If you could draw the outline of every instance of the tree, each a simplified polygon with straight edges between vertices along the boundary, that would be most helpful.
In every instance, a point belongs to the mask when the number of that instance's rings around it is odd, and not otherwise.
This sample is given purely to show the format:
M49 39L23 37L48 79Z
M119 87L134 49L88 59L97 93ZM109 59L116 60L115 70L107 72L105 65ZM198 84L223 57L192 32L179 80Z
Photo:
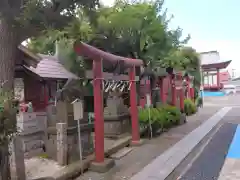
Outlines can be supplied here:
M143 2L130 4L126 2L122 1L118 1L113 8L104 8L99 10L97 24L95 28L98 34L104 34L105 39L101 39L94 44L94 45L107 51L112 52L116 54L128 57L137 58L144 60L145 64L151 63L150 64L153 68L157 63L159 66L159 60L164 58L173 48L177 48L183 44L187 41L188 37L181 41L181 29L169 30L168 25L171 19L166 19L166 15L167 11L162 8L164 1L159 0L152 2Z
M75 16L75 12L76 8L81 7L87 12L91 12L98 4L98 0L1 0L0 3L0 82L8 80L7 88L12 88L13 84L14 74L14 67L18 49L17 48L20 43L25 40L32 37L36 37L40 35L43 31L49 28L61 29L67 25Z
M15 62L17 59L18 50L18 46L25 40L32 37L36 37L40 35L43 31L49 28L57 29L61 29L67 25L72 19L76 18L75 13L76 13L75 9L80 7L88 13L92 11L98 4L98 0L1 0L0 3L0 83L7 81L2 89L3 93L8 92L12 92L13 88L14 73L15 67ZM3 180L10 179L9 175L8 150L7 152L9 140L3 143L1 140L0 149L0 179ZM0 129L5 129L5 131L1 132L1 139L8 139L10 132L11 136L14 132L11 132L9 127L16 127L16 123L10 121L4 117L0 117ZM0 104L4 103L0 101Z
M138 3L130 4L124 1L117 1L113 7L100 7L95 14L95 22L83 17L87 17L81 14L78 17L85 20L85 23L73 22L70 27L60 32L56 33L56 31L52 32L48 31L42 38L32 39L30 45L31 48L39 52L47 52L50 50L52 54L54 47L54 42L57 36L62 38L64 33L69 38L73 40L79 39L105 51L122 56L143 59L146 65L149 61L152 67L166 64L161 61L172 52L183 44L189 39L188 37L180 40L182 32L180 28L173 30L168 30L168 24L171 19L166 19L166 15L167 11L162 9L163 1L157 1L150 3ZM48 36L49 33L55 35Z

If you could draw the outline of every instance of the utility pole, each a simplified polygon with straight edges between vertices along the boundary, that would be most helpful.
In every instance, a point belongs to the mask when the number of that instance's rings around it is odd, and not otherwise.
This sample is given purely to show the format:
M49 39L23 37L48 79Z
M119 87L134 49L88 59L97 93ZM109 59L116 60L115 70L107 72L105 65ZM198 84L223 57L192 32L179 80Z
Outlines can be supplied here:
M235 70L237 69L232 69L232 78L235 78Z

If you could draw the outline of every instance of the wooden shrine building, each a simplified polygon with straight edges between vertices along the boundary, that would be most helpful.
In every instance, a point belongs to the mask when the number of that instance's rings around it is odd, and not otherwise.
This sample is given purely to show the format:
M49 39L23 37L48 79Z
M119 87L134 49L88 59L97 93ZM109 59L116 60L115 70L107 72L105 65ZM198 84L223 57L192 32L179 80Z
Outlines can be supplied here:
M200 53L201 67L203 76L203 86L204 90L219 90L223 88L223 85L220 80L220 71L223 69L227 68L228 66L231 62L231 60L222 61L220 58L219 52L215 51L210 51L208 52L204 52Z

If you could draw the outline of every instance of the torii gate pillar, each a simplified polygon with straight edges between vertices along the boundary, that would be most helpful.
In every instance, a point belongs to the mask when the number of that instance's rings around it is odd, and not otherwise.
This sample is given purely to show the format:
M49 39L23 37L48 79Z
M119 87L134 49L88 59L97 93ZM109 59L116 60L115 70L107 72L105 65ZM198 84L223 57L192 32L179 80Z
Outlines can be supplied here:
M93 82L94 96L94 107L95 121L94 125L95 129L95 160L97 163L101 163L104 162L104 127L103 108L103 104L102 85L103 76L102 67L102 60L100 59L93 61L93 68L94 78Z
M136 89L135 70L135 66L133 66L129 68L129 80L131 84L130 87L130 106L131 104L130 110L132 126L132 145L138 145L140 142L139 124L138 120L138 116L137 99Z

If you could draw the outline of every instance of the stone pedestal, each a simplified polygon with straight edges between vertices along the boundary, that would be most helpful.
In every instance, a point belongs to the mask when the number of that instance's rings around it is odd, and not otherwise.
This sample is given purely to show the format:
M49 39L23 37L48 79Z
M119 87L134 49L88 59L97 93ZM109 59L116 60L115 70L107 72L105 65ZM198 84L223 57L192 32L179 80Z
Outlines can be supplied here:
M38 154L42 152L43 150L43 144L46 142L47 138L47 122L46 113L44 112L35 112L31 113L25 112L20 112L17 116L17 125L19 134L23 144L23 150L25 157L30 157Z
M103 163L92 162L90 165L90 170L95 172L104 173L108 171L115 165L115 161L113 159L109 159L105 158Z
M67 131L68 137L68 162L71 163L80 160L79 153L79 146L78 131L78 127L74 126L76 127L69 127ZM81 139L82 157L84 158L93 153L94 149L93 139L91 133L92 127L93 125L86 124L82 124L80 125L81 133Z
M181 115L179 124L181 125L186 123L186 115L187 114L183 113Z
M107 107L104 108L104 133L106 137L117 138L126 133L130 132L131 128L130 117L129 112L127 106L124 105L123 102L122 98L117 96L112 96L114 97L109 97L107 100Z

